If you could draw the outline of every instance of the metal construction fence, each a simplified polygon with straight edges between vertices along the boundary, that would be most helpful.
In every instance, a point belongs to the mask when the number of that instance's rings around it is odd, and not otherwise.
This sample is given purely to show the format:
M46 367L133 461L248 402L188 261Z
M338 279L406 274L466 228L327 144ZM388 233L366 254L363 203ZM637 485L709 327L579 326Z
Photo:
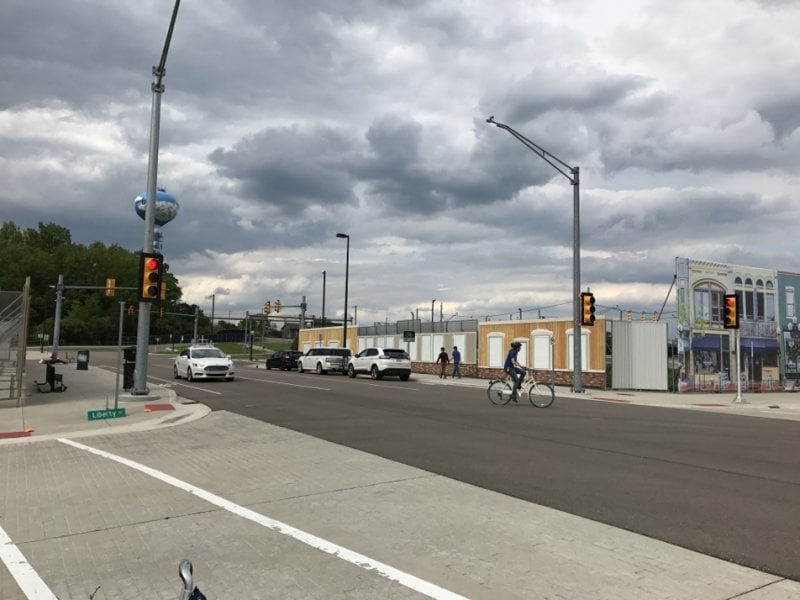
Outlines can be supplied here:
M416 333L446 333L477 332L478 328L478 320L474 319L441 321L437 322L425 321L417 319L409 319L388 323L376 323L371 326L357 325L358 336L371 336L402 335L404 331L412 331Z

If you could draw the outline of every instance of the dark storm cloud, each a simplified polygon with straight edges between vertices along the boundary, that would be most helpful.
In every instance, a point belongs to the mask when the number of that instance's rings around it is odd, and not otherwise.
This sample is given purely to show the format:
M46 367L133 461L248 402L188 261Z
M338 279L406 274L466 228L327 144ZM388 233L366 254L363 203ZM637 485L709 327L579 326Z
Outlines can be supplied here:
M52 3L5 0L0 7L0 71L3 81L0 91L0 108L30 105L49 104L55 99L73 106L104 104L109 96L131 94L147 97L150 66L156 62L163 40L164 33L156 34L146 12L114 3L95 1ZM141 75L134 70L137 64L143 65ZM162 42L155 41L160 36Z
M782 139L790 135L800 127L800 93L795 95L781 98L772 98L762 104L757 110L766 121L769 122L774 131L777 138Z
M508 120L517 123L526 123L545 113L552 111L571 111L586 117L598 112L609 110L644 88L647 83L646 78L630 75L616 75L597 69L582 68L573 70L562 68L546 68L536 67L529 74L510 89L505 96L498 98L499 107L505 108Z
M244 197L271 205L288 214L299 214L312 205L324 206L328 209L333 209L338 205L354 203L353 187L354 183L347 170L347 156L354 151L353 142L343 132L325 128L315 128L306 132L297 127L264 130L239 142L229 151L219 148L212 152L209 158L217 167L220 174L234 181L239 193Z

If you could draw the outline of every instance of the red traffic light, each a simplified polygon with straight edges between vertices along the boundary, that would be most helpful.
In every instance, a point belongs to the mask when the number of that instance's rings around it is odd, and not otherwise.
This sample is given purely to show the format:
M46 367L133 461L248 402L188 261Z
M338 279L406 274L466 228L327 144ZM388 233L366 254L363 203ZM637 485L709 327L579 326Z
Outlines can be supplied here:
M163 273L163 256L156 253L142 253L141 256L139 286L139 300L145 302L156 302L159 298Z

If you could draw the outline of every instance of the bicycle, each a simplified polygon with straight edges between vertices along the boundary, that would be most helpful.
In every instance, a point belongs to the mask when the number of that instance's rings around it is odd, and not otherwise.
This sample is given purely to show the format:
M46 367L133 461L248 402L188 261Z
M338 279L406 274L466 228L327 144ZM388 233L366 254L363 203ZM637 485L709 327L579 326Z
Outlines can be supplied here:
M524 378L517 393L518 395L527 394L529 401L534 407L545 408L551 406L555 398L554 386L550 383L538 382L532 377L533 370L525 368L525 372L529 376ZM507 376L502 378L491 380L488 386L487 393L490 401L496 405L506 405L511 401L513 381Z

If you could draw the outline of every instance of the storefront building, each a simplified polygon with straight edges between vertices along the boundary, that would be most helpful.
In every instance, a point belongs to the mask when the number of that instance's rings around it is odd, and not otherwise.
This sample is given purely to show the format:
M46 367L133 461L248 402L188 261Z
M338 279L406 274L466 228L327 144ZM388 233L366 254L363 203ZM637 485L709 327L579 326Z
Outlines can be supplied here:
M681 360L680 391L725 391L737 388L737 373L743 389L758 390L778 389L781 382L781 369L779 364L778 291L778 273L773 270L677 257L676 262L678 349ZM725 294L737 293L740 329L736 330L725 329L723 317Z

